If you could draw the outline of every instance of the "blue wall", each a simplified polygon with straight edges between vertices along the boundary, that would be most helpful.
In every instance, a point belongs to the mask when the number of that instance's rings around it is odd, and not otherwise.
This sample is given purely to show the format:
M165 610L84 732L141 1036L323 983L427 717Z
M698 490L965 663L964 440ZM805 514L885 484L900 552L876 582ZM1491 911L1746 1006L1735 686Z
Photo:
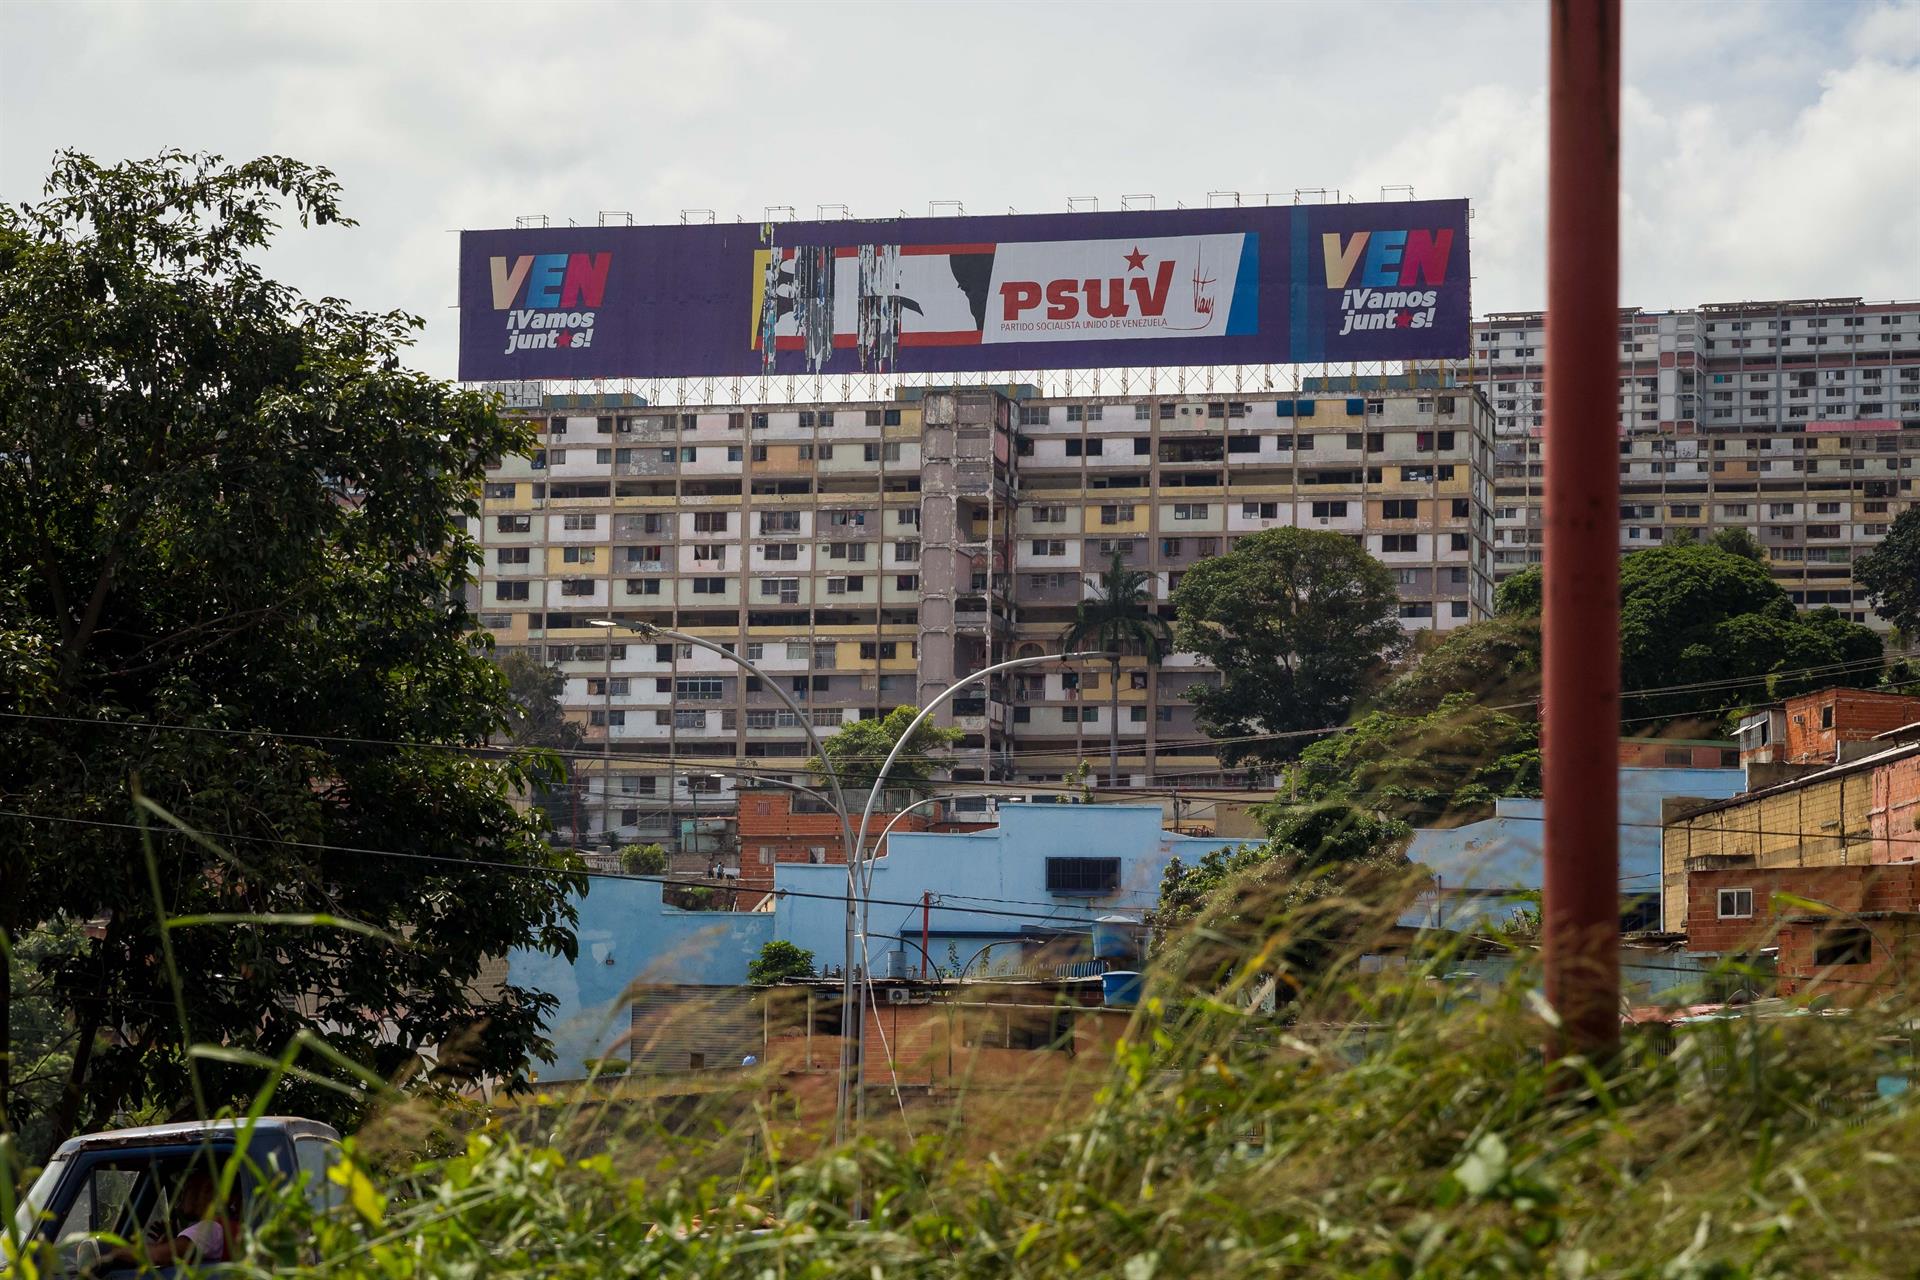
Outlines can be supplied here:
M1008 803L1000 806L998 827L974 833L896 833L889 838L888 854L874 865L869 947L874 973L888 973L888 951L901 953L893 963L919 973L923 892L937 899L927 918L933 964L943 965L951 953L963 963L987 942L1057 929L1073 929L1108 913L1137 914L1155 903L1165 865L1175 855L1188 862L1237 841L1183 836L1163 831L1160 805L1069 805ZM823 896L801 898L789 893L776 901L777 935L813 952L821 966L844 964L846 868L832 865L780 864L775 869L777 889ZM1120 891L1097 898L1047 893L1045 859L1059 856L1119 858ZM1009 945L986 954L968 972L973 975L1009 966L1020 949Z
M1539 892L1543 879L1543 804L1538 799L1500 799L1493 818L1451 829L1417 830L1408 856L1442 879L1439 900L1429 894L1401 923L1426 927L1473 928L1486 921L1502 919L1525 899L1499 897L1500 891ZM1623 895L1657 895L1661 887L1661 807L1666 798L1722 799L1737 795L1745 788L1745 769L1625 768L1619 769L1620 869Z
M586 1059L606 1055L627 1029L628 1003L623 994L635 982L715 985L743 983L747 964L774 935L775 916L767 912L685 911L662 904L660 884L654 881L595 878L587 894L577 899L579 956L574 963L533 951L514 951L508 958L508 982L519 987L549 992L561 1000L548 1028L556 1049L556 1062L542 1073L561 1080L583 1077Z
M932 963L945 964L951 948L963 962L988 942L1059 928L1073 928L1109 912L1136 914L1154 903L1166 863L1175 854L1189 861L1234 841L1191 838L1162 831L1160 805L1097 806L1004 804L995 829L961 834L897 833L889 838L889 854L874 865L870 950L874 972L919 971L920 952L899 937L920 941L921 916L917 903L929 892L946 904L930 912ZM744 982L748 965L766 941L779 937L813 952L821 967L843 965L846 870L842 865L778 864L774 871L780 896L774 912L694 912L663 906L658 882L598 877L577 901L579 956L573 964L540 953L517 951L508 956L508 982L557 995L561 1002L549 1025L557 1062L544 1073L555 1078L579 1078L588 1058L606 1055L626 1029L626 989L634 982L723 986ZM1096 898L1047 894L1044 862L1048 856L1108 856L1121 860L1120 891ZM1012 963L1020 948L1009 944L982 957L968 972L978 975Z

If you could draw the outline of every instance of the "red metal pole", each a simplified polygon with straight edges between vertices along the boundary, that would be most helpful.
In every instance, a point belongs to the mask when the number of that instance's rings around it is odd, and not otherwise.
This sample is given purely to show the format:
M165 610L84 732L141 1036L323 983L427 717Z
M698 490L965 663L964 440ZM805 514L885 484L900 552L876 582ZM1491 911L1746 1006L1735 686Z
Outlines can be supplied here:
M1543 939L1546 995L1561 1019L1549 1051L1607 1057L1619 1041L1619 924L1617 750L1619 694L1617 371L1620 0L1552 0L1550 30L1548 269L1546 340L1543 773L1545 789Z

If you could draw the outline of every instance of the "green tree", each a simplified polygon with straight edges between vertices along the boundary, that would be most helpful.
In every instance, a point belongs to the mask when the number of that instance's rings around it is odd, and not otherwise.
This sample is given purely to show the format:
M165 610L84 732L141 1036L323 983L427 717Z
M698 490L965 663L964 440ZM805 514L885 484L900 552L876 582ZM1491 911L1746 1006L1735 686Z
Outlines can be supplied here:
M1087 580L1098 594L1077 604L1074 618L1064 634L1063 645L1068 652L1100 650L1110 655L1110 680L1109 786L1120 787L1119 728L1121 658L1127 654L1144 654L1150 666L1157 664L1171 643L1171 629L1153 610L1153 582L1151 574L1127 567L1118 551L1114 551L1109 568L1096 580Z
M12 1018L10 1092L0 1103L0 1114L29 1152L48 1149L52 1122L73 1058L77 1037L72 1018L53 996L53 987L61 969L80 960L86 952L86 937L81 924L61 916L44 922L15 941L10 972ZM0 1179L10 1175L0 1169Z
M1708 544L1726 552L1763 564L1767 562L1768 557L1765 549L1746 527L1732 526L1717 530L1708 540Z
M520 946L573 955L571 893L582 883L512 803L534 766L488 749L508 728L508 691L464 603L477 553L466 531L488 463L532 446L526 430L502 423L488 400L402 368L416 319L303 298L256 266L283 215L307 225L345 224L328 171L274 157L238 165L175 153L107 168L70 152L56 157L43 202L0 209L0 698L0 793L19 816L0 820L0 927L9 943L57 918L106 921L76 960L60 965L49 996L73 1026L74 1055L46 1130L48 1142L148 1098L175 1115L246 1098L260 1078L252 1067L189 1057L193 1041L276 1056L300 1033L323 1035L341 1054L390 1079L433 1080L522 1079L528 1056L550 1053L542 1028L552 996L480 983L484 961ZM289 1080L275 1107L346 1118L339 1094ZM172 929L163 950L161 917L243 913L262 924ZM185 838L137 802L136 790L208 840ZM360 921L370 933L295 922L313 912ZM0 1029L12 1046L11 999L2 999Z
M1664 722L1718 716L1742 707L1832 685L1871 687L1881 680L1882 643L1875 633L1825 608L1799 612L1763 563L1715 541L1650 549L1627 556L1621 564L1621 673L1624 717L1647 732ZM1542 577L1536 568L1505 579L1495 598L1501 617L1537 617L1541 608Z
M530 792L530 806L542 815L550 829L565 826L577 845L580 835L574 815L576 791L575 761L585 739L580 725L566 718L561 698L566 676L557 666L545 663L518 649L497 655L498 664L507 681L509 697L507 741L529 752L546 753L545 766Z
M1451 695L1431 711L1410 716L1375 710L1357 719L1347 732L1325 737L1308 746L1284 772L1280 794L1291 801L1353 803L1417 826L1450 825L1490 815L1497 797L1540 795L1541 779L1539 725L1530 708L1518 715L1484 704L1465 692Z
M1510 612L1454 629L1410 667L1396 676L1373 696L1370 706L1375 709L1405 715L1420 715L1436 711L1446 699L1460 693L1470 694L1481 703L1517 711L1513 704L1534 702L1540 694L1542 670L1540 620L1538 612Z
M1708 543L1684 547L1651 549L1628 556L1621 565L1621 671L1624 717L1642 722L1721 714L1725 710L1834 684L1870 686L1877 682L1882 643L1871 630L1847 621L1828 608L1799 613L1763 564Z
M1544 582L1542 568L1532 566L1508 576L1497 585L1495 595L1495 615L1528 614L1540 614L1544 605Z
M815 976L815 957L813 952L782 939L773 939L765 943L754 960L749 963L747 977L749 984L757 986L774 985L791 978L803 978Z
M620 864L623 871L630 875L641 876L658 876L664 874L668 865L668 854L666 848L657 842L643 845L630 846L620 851Z
M1894 520L1882 542L1856 559L1853 568L1854 580L1865 588L1877 614L1895 628L1908 643L1920 638L1920 505L1911 505Z
M1189 691L1204 731L1221 739L1313 729L1343 722L1359 698L1380 679L1408 642L1396 619L1398 600L1390 572L1345 535L1283 527L1246 536L1227 554L1202 561L1184 574L1173 595L1176 646L1204 658L1220 675L1219 686L1195 685ZM1298 752L1302 739L1221 743L1216 748L1226 762L1285 760Z
M919 712L915 707L896 707L884 717L850 722L822 741L823 750L833 763L849 805L859 809L886 759ZM929 721L916 729L887 777L887 784L926 793L935 773L944 766L934 755L958 743L964 735L959 729L941 727ZM824 764L817 756L809 761L810 770L824 776Z
M1344 733L1322 737L1305 748L1283 775L1279 794L1287 799L1323 802L1341 800L1370 807L1419 826L1450 824L1488 815L1496 798L1539 794L1540 619L1536 613L1514 612L1458 628L1375 694L1364 713Z

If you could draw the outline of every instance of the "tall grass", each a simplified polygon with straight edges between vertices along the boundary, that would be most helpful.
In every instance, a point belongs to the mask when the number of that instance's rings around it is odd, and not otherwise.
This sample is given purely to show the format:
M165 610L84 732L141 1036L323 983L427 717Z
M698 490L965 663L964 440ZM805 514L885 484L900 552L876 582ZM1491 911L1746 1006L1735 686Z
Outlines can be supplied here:
M1073 1096L1047 1099L979 1077L950 1092L896 1099L880 1085L863 1140L835 1148L791 1104L793 1080L768 1067L686 1081L629 1079L486 1105L394 1097L350 1143L336 1211L318 1214L290 1192L250 1237L246 1275L271 1276L1121 1277L1662 1277L1902 1276L1920 1274L1920 1116L1906 1094L1882 1098L1876 1082L1913 1073L1911 1008L1904 999L1865 1001L1845 1015L1774 1009L1628 1038L1618 1058L1604 1063L1542 1058L1550 1017L1523 962L1504 986L1467 993L1438 978L1458 961L1438 953L1391 972L1367 971L1391 897L1304 896L1288 885L1267 911L1244 884L1183 942L1162 948L1150 992L1111 1058L1058 1086ZM1284 997L1271 1013L1240 995L1270 986Z

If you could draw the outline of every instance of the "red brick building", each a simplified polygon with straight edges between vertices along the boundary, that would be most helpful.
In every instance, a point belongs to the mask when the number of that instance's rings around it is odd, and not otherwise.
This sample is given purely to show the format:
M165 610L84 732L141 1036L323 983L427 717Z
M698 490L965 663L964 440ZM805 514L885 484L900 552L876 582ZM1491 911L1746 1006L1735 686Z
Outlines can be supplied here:
M746 889L770 891L774 888L774 868L777 863L823 863L844 865L847 857L840 820L833 810L793 791L768 789L740 791L738 800L739 882ZM965 832L986 829L994 823L948 821L945 804L937 802L906 813L892 829L899 831ZM876 812L868 822L867 840L872 845L899 814L904 792L888 812ZM858 810L852 814L853 825L858 826ZM884 844L878 844L875 852L885 854Z
M1712 740L1644 738L1621 738L1618 744L1618 764L1623 767L1644 768L1691 768L1708 769L1736 767L1740 764L1738 746L1732 741Z
M1688 876L1688 951L1730 957L1754 957L1775 948L1778 985L1783 996L1824 991L1850 1004L1877 988L1890 990L1912 977L1916 941L1920 941L1920 862L1893 864L1778 868L1728 867L1693 870Z
M1915 697L1836 687L1788 699L1785 704L1785 763L1838 763L1843 744L1866 742L1882 734L1920 722L1920 697Z

